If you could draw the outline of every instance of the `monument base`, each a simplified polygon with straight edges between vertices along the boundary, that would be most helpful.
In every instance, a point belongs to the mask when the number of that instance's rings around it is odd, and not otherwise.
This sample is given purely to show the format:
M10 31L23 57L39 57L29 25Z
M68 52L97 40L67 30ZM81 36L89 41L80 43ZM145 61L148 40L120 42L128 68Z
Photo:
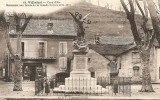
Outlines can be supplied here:
M82 52L81 52L78 50L74 50L73 52L74 56L73 63L73 69L71 73L70 71L70 77L66 78L65 79L65 85L60 85L59 87L55 88L54 89L55 92L72 92L77 93L75 92L82 93L106 93L106 88L101 87L103 86L97 85L97 80L96 78L92 78L91 75L91 74L88 70L88 65L87 67L88 60L87 55L88 51Z
M65 85L61 85L57 88L54 89L55 92L59 92L72 93L106 93L106 91L109 91L107 89L102 87L103 86L97 85L95 84L97 84L97 80L96 78L92 78L78 77L80 78L74 77L68 77L70 78L65 78Z

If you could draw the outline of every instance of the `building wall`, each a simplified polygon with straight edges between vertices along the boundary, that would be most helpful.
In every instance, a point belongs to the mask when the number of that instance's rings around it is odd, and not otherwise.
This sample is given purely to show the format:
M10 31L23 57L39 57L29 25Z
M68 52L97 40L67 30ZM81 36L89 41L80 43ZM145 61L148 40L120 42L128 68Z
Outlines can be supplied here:
M59 42L67 42L67 54L63 56L71 56L73 48L72 41L74 40L70 39L53 39L55 40L48 38L24 38L23 37L22 42L25 42L25 57L38 57L38 48L39 50L38 43L41 42L46 42L47 54L46 58L47 57L60 57L61 55L59 53ZM16 52L16 42L17 42L15 38L12 38L11 41L12 41L11 44L13 48L14 52Z
M109 62L107 59L98 53L91 49L90 49L87 55L90 59L90 62L88 62L88 68L90 72L96 72L96 77L103 77L101 76L106 77L110 78L110 71L109 66L107 66Z
M156 60L156 80L159 84L160 80L160 48L156 48L155 53L156 51L156 58L155 56Z
M24 38L23 37L22 42L25 42L25 49L24 58L32 58L36 60L31 60L31 61L35 61L42 62L43 67L44 66L47 66L47 76L50 77L54 76L56 73L61 72L59 65L59 58L62 57L67 57L72 56L72 50L74 49L72 43L73 40L71 39L61 39L63 38L58 39L54 39L47 37L49 38ZM39 58L38 46L38 42L42 42L43 40L46 44L47 51L46 52L47 55L44 57L55 57L55 61L54 59L52 60L46 61L48 60L42 60L40 61L35 59L35 58ZM59 52L59 42L67 42L67 54L63 55L62 56ZM15 51L16 49L16 38L11 38L11 45L13 48L14 52L17 52ZM12 61L12 75L15 70L14 69L14 64ZM29 59L28 62L30 62L30 61Z
M138 64L133 63L132 58L132 52L138 51L136 50L132 50L124 54L119 57L121 65L120 67L118 76L121 77L132 77L132 82L137 82L141 80L142 76L142 72L141 63L136 63ZM156 67L155 63L156 65L155 56L155 51L154 46L151 50L150 59L150 70L151 78L152 82L157 82L156 77L157 76L156 71ZM139 66L139 74L138 76L134 76L134 72L133 67L135 66ZM160 51L159 49L159 53L160 55ZM158 57L157 60L159 59Z
M130 51L120 56L119 55L120 63L119 61L120 65L119 67L120 67L118 76L121 77L131 77L132 79L131 78L132 82L134 82L139 81L141 76L141 68L139 62L138 64L134 64L132 61L132 53L133 51L134 50ZM138 76L134 76L133 73L134 73L133 70L134 72L133 67L135 66L139 66L139 75Z

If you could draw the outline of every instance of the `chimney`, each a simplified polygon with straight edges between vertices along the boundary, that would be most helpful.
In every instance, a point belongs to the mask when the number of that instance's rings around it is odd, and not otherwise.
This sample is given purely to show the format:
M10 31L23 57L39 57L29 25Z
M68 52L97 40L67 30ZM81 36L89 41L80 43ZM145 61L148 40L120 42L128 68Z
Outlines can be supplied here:
M100 38L102 36L98 33L95 35L94 44L100 44Z
M53 33L53 23L48 23L47 27L48 29L48 33L51 34Z
M53 30L53 23L48 23L48 30Z

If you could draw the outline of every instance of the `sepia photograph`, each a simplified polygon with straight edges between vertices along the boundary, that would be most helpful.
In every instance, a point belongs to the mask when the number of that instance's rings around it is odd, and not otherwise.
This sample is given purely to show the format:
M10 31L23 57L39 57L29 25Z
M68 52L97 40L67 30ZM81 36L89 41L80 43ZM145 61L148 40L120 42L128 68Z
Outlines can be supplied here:
M145 99L154 100L160 100L160 0L11 0L1 0L0 3L0 100L111 100L120 99L125 100L130 99L147 100Z

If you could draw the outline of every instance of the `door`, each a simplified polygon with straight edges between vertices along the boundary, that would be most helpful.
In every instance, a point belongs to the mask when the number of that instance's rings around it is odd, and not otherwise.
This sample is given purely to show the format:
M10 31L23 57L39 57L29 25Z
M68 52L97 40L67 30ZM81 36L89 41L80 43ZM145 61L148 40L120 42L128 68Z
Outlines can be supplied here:
M36 69L35 71L36 67L34 65L30 65L30 81L35 81L36 73Z

